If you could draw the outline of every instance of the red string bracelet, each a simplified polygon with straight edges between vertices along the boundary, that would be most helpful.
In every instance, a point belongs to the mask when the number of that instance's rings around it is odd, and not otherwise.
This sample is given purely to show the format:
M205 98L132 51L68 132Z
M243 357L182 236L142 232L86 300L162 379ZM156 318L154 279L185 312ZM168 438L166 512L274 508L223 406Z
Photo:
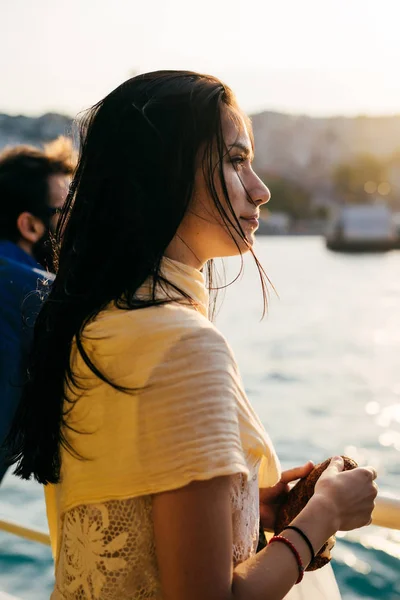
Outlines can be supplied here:
M304 566L301 559L300 555L293 543L283 536L279 535L275 535L270 539L269 544L276 542L280 542L285 544L292 552L296 559L298 567L299 573L298 580L297 578L296 584L298 584L302 581L304 574Z

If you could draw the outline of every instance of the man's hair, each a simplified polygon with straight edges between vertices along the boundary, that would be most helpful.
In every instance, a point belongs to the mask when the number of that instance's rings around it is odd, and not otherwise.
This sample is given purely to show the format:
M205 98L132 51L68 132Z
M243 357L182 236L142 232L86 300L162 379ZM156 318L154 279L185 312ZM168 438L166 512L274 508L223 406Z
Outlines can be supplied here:
M22 145L6 148L0 153L0 239L5 239L16 242L19 237L17 222L19 215L24 212L29 212L47 222L49 218L47 207L49 203L49 191L48 178L52 175L72 175L76 161L71 139L61 136L54 141L44 145L43 150L30 145Z

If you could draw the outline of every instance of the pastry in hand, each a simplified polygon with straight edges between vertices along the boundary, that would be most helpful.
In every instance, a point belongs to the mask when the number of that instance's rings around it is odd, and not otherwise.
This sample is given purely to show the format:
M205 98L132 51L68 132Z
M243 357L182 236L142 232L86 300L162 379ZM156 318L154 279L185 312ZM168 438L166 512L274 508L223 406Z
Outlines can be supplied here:
M315 484L325 469L329 466L331 459L328 459L315 467L307 476L300 480L289 492L284 502L280 507L277 516L275 524L275 535L280 534L293 520L306 505L314 493ZM335 536L331 536L314 557L316 558L311 561L306 570L311 571L318 569L331 561L331 550L335 543ZM344 464L344 470L351 470L358 466L356 462L350 458L343 456Z

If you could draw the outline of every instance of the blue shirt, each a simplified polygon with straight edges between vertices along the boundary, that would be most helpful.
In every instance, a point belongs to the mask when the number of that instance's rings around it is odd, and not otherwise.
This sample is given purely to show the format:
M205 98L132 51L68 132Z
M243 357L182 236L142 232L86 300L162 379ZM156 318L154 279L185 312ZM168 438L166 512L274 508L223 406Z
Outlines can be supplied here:
M41 302L39 294L34 292L41 288L41 283L52 277L47 272L43 271L35 260L18 246L10 241L0 240L0 449L8 432L20 398L27 357L33 332L34 321L39 311ZM0 450L0 482L7 469L4 463L4 451Z

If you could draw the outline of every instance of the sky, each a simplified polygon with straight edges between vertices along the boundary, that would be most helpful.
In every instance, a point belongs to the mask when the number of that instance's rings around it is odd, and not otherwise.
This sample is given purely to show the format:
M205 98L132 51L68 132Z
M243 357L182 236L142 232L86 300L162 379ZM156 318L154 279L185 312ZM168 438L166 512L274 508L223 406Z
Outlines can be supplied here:
M190 69L217 75L233 88L243 108L250 113L271 110L314 115L400 114L400 0L140 0L0 0L0 113L37 115L47 112L59 112L73 116L98 101L132 74L160 69Z

